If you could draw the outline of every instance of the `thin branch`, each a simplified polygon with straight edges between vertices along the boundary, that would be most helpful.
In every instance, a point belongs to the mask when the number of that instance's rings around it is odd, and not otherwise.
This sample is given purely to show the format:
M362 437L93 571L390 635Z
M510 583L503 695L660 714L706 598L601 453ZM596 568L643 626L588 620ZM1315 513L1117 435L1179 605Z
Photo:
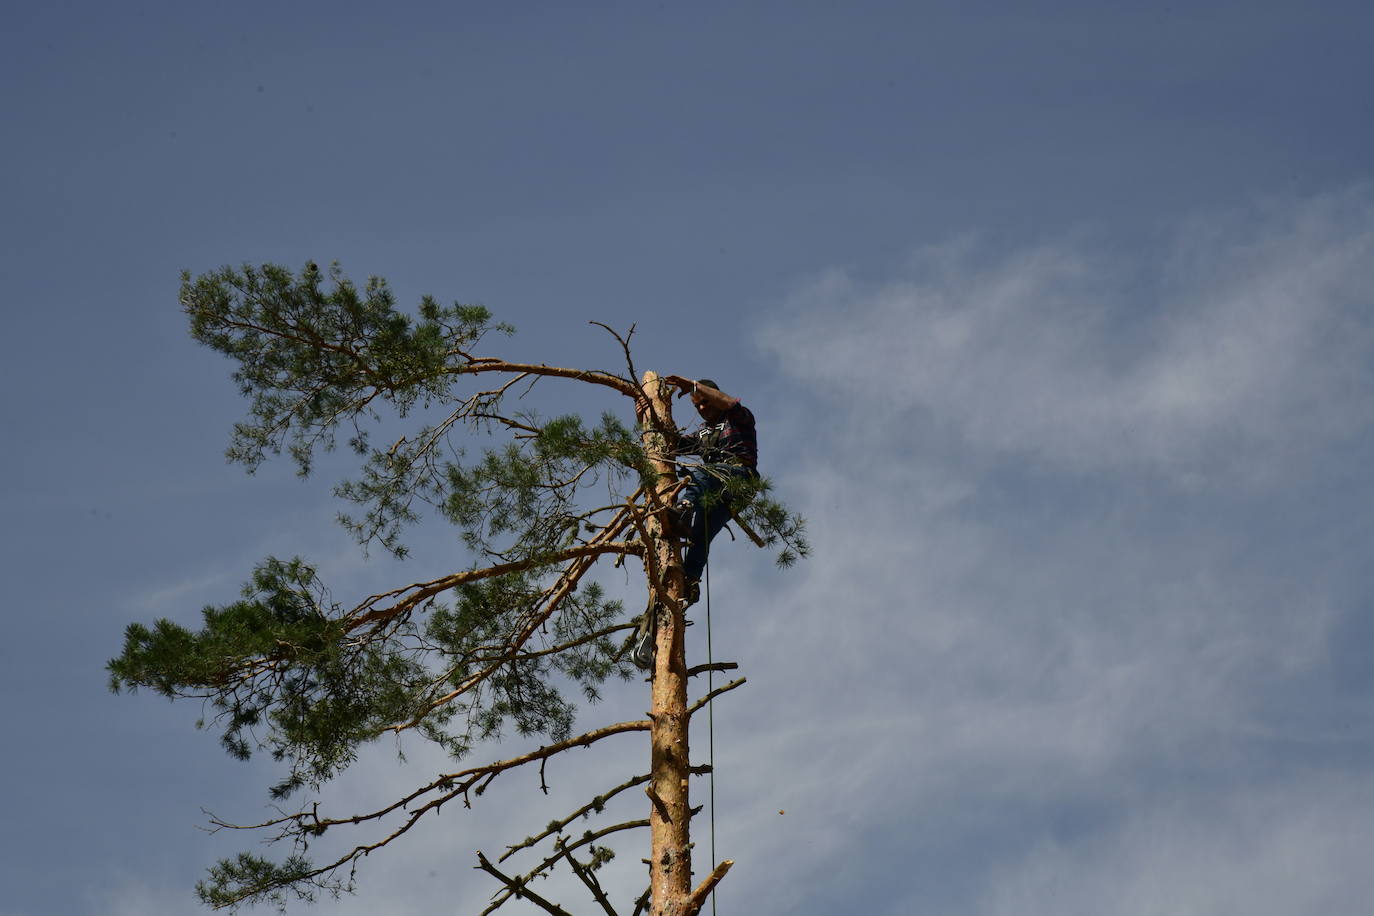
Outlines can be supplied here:
M408 721L389 726L383 730L398 734L402 731L417 727L429 714L484 683L491 674L518 657L523 646L554 613L562 602L576 587L583 575L591 568L597 557L594 553L575 558L560 575L557 585L546 590L539 600L543 603L542 609L529 614L523 627L509 637L508 649L497 656L484 668L468 676L451 691L429 702Z
M473 657L474 661L483 662L499 660L503 662L516 661L524 661L560 653L580 646L625 629L630 629L634 627L633 621L608 626L600 630L589 633L565 643L541 649L511 655L508 651L498 657L478 655Z
M593 874L589 871L588 867L579 862L570 852L566 857L575 874L581 879L608 916L618 916Z
M475 413L471 415L476 418L487 419L500 422L508 428L518 430L536 435L543 432L541 428L528 425L507 417L495 414L483 413Z
M548 555L448 576L435 581L414 584L369 598L352 612L353 620L344 624L349 631L369 622L375 623L369 640L400 621L416 606L446 589L471 581L571 557L572 561L560 574L558 579L537 598L535 604L543 605L542 610L526 612L518 629L503 644L475 648L463 656L463 664L477 663L488 666L465 678L457 688L430 702L409 721L385 727L396 732L418 726L426 715L481 684L495 670L506 663L554 654L626 628L631 624L616 625L558 646L522 652L522 647L559 607L600 554L615 552L618 558L643 551L643 544L611 541L626 524L634 506L621 506L618 515L589 542ZM403 594L408 591L413 592L390 608L364 610L385 598ZM431 686L436 688L452 671L434 680Z
M594 540L586 544L573 546L549 554L450 575L429 582L417 583L368 598L352 612L346 620L346 630L351 631L370 624L380 626L411 609L427 599L465 583L499 576L540 566L550 565L572 559L615 553L639 554L644 548L639 544L606 540ZM384 608L372 607L378 601L403 594L411 589L416 590L392 606Z
M469 792L480 783L483 789L500 773L551 757L574 747L586 747L612 735L651 730L649 720L634 720L600 728L569 739L542 747L523 755L441 776L401 799L371 813L344 818L320 818L313 812L303 811L254 825L238 825L215 819L210 822L219 828L250 829L283 828L283 836L294 833L298 836L320 835L328 828L345 824L355 825L379 819L400 809L409 813L404 822L389 835L374 843L356 846L332 862L298 876L294 880L308 880L336 870L346 864L387 845L410 830L421 817L462 795L466 806L470 807ZM441 795L412 810L407 806L435 790L443 791ZM648 825L646 819L599 832L596 836L636 826Z
M456 375L489 372L508 372L569 379L607 386L637 400L641 395L637 387L632 382L607 372L548 366L544 364L528 364L511 362L495 358L471 357L465 364L447 369L447 373Z
M479 867L491 874L508 887L510 893L517 897L529 900L555 916L572 916L568 912L524 886L522 882L507 876L490 863L482 853L478 851ZM500 903L505 903L506 896ZM485 912L489 913L495 906Z
M598 321L592 321L588 323L602 328L612 335L622 347L628 371L628 379L632 381L639 378L630 350L630 341L637 327L633 323L624 337L608 325Z
M736 688L746 683L747 678L740 678L713 690L698 700L688 709L687 714L689 717L709 703L716 697L726 692Z
M530 848L549 836L559 832L575 820L601 808L610 799L622 792L645 782L650 778L650 774L635 777L596 797L590 802L560 820L552 822L546 830L518 844L509 846L506 852L501 855L497 862L502 862L522 849Z
M586 644L623 630L635 628L635 624L631 622L612 625L562 644L526 652L519 651L535 628L528 628L529 634L523 630L513 638L513 642L503 647L482 647L463 654L461 664L480 664L486 667L464 679L457 688L431 700L409 720L386 726L380 730L396 734L418 727L430 713L475 688L480 688L490 675L504 665L560 653ZM431 681L426 691L435 690L453 672L452 668ZM497 654L483 654L490 651Z
M559 859L569 855L576 849L616 832L649 827L648 818L625 822L607 827L595 832L588 832L575 842L561 844L557 852L543 861L517 880L527 883L556 865ZM507 891L506 895L495 901L493 905L483 912L480 916L487 916L508 899L511 892Z

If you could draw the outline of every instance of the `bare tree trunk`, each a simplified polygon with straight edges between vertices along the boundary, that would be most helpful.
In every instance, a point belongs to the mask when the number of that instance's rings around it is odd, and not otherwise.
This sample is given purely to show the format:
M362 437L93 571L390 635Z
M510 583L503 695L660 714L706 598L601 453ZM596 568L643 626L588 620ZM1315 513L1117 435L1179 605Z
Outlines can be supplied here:
M691 880L688 713L683 608L684 581L676 537L670 533L654 540L655 563L661 580L655 596L660 602L651 706L651 778L646 791L651 801L651 916L682 916L692 895ZM672 452L655 425L671 423L671 386L661 385L656 374L648 371L642 379L646 400L641 407L646 447L660 475L657 490L666 495L665 504L671 505L671 491L677 480L673 465L665 459ZM649 523L662 533L664 520L661 513Z

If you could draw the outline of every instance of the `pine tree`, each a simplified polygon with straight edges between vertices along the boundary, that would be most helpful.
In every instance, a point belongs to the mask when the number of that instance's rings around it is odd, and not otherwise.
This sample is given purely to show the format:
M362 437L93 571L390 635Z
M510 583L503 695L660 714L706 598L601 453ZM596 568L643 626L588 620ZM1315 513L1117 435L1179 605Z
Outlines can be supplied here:
M646 826L650 829L650 888L634 904L634 913L693 915L731 863L721 861L699 884L692 883L689 776L707 770L689 761L690 716L742 678L688 704L688 680L708 667L686 668L681 546L667 515L678 480L670 386L634 368L629 338L602 325L616 340L628 374L516 362L477 353L491 339L513 333L482 307L422 300L415 315L398 309L387 283L374 277L360 290L334 265L326 274L310 263L297 274L274 264L182 276L181 301L195 339L236 361L234 378L250 406L247 417L234 427L228 456L250 470L285 451L303 477L342 434L362 463L358 475L334 490L350 508L339 519L361 544L405 556L407 531L431 514L456 526L473 561L469 567L340 605L307 561L267 557L253 572L239 601L205 609L198 631L165 620L128 626L123 653L109 663L112 687L200 700L226 751L241 759L266 751L284 770L269 792L281 815L251 827L287 850L277 860L248 852L217 863L197 888L201 901L216 908L266 901L277 904L350 890L360 858L394 843L448 801L470 806L498 776L525 767L543 767L552 757L626 732L645 732L651 741L650 772L620 782L492 861L479 850L476 864L502 884L488 913L515 896L552 913L566 912L528 885L565 862L607 914L616 912L595 873L612 855L605 837ZM657 630L650 717L574 733L578 699L594 703L609 677L632 678L624 637L636 625L588 574L600 562L640 564ZM453 766L379 809L327 813L314 796L371 742L412 733L445 749ZM801 520L772 499L765 480L730 493L739 521L789 564L805 551ZM585 384L628 399L637 422L627 426L609 409L594 423L575 415L543 417L529 407L533 388L562 383ZM601 812L610 799L643 784L649 817L570 835L571 822ZM478 764L470 761L512 730L545 742L532 752ZM543 845L551 851L525 874L509 874L500 866L511 854ZM311 841L349 831L343 854L311 860ZM497 434L503 444L469 459L465 444L477 434Z

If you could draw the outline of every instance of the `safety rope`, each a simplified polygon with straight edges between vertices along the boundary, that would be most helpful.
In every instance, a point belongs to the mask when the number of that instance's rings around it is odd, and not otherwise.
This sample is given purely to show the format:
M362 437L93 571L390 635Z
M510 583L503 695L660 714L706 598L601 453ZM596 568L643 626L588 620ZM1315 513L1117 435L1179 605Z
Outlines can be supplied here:
M702 533L705 538L704 550L703 579L702 583L706 610L706 622L708 697L714 691L714 670L710 586L710 539L707 527L707 510L701 506L697 511L701 513L703 528ZM714 733L714 699L707 702L708 726L709 801L710 805L709 827L710 833L710 854L712 867L717 863L716 843ZM732 476L717 470L711 464L703 462L702 466L723 485L727 484ZM711 904L712 916L716 916L717 910L716 890L713 886L711 893ZM722 485L721 498L728 498Z
M713 700L708 703L708 746L710 817L709 823L711 836L710 842L711 862L714 869L716 863L715 782L713 708ZM706 628L708 663L708 697L713 690L713 666L709 557L709 541L706 548L706 562L704 566L704 584L706 611ZM716 916L716 891L713 886L711 894L712 916Z

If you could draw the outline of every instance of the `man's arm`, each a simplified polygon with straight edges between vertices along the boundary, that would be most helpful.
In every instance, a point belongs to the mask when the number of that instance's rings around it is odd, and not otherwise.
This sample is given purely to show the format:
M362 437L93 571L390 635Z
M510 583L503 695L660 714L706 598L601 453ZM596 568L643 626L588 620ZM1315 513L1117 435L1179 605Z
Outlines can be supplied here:
M736 403L736 399L717 389L704 385L699 385L693 380L677 375L667 375L663 380L679 388L679 397L688 394L694 394L706 404L722 411L729 409Z

